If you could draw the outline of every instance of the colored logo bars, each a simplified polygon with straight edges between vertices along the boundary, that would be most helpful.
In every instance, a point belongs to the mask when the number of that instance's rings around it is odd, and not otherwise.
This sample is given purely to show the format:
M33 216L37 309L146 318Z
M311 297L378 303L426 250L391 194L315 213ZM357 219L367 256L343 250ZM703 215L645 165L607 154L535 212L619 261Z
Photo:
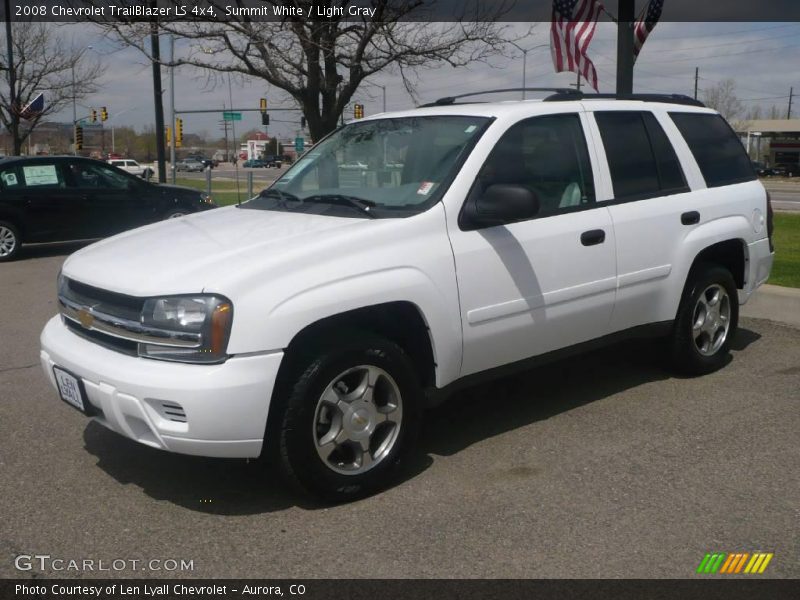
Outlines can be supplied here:
M764 573L769 563L773 557L773 553L731 553L718 552L714 553L706 553L696 571L699 574L759 574Z

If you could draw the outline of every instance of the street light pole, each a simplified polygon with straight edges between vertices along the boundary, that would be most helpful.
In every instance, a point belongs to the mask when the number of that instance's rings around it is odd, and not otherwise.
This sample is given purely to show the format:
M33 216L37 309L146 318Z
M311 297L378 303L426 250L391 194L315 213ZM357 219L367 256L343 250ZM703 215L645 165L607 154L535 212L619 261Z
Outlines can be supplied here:
M526 99L526 90L525 92L526 84L527 62L527 57L528 49L523 49L523 62L522 85L523 90L522 93L522 100Z
M174 75L175 49L175 38L174 34L170 36L170 47L171 49L170 58L170 127L172 132L170 138L170 154L171 176L172 183L176 184L176 135L175 126L176 122L175 115L175 79Z
M513 42L508 42L515 47L523 53L522 83L522 99L525 100L526 98L526 94L525 87L526 89L527 71L527 56L528 52L535 50L539 48L549 47L549 44L541 44L528 48L523 48L517 44Z

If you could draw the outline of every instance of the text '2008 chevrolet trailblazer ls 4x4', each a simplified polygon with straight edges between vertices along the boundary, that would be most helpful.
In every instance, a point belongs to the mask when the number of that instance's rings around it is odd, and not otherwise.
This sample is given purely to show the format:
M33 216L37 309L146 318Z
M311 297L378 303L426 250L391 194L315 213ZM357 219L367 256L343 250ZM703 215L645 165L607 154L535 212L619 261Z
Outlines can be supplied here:
M426 398L510 366L523 366L627 335L666 337L677 368L698 375L724 366L737 325L738 307L768 277L773 259L769 200L736 136L719 114L683 97L607 99L560 92L541 101L457 104L450 98L431 106L366 119L342 127L314 147L268 189L244 204L140 228L89 246L66 260L58 284L60 312L42 331L41 364L62 398L112 430L149 446L175 452L216 457L258 457L262 452L278 458L284 471L313 493L335 500L354 498L386 485L414 440Z

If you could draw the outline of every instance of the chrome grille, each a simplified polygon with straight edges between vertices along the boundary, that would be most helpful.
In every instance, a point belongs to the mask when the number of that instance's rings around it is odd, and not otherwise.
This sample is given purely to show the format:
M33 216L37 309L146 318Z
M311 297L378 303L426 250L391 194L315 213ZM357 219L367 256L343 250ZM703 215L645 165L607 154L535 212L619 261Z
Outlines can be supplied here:
M137 348L139 343L182 348L199 348L202 343L202 334L168 330L142 325L140 318L145 299L107 291L65 278L59 284L59 310L64 321L70 329L86 338L112 349L129 354L137 355Z

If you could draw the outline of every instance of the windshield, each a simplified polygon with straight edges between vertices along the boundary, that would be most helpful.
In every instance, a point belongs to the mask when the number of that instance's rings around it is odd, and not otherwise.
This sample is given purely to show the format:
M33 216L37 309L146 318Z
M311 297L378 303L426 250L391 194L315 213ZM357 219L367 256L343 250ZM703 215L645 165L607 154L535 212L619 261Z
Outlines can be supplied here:
M311 149L268 189L258 197L244 204L241 208L252 208L340 214L344 216L379 217L405 216L425 210L441 197L461 160L483 131L489 119L480 117L444 116L391 118L353 123L340 129Z

